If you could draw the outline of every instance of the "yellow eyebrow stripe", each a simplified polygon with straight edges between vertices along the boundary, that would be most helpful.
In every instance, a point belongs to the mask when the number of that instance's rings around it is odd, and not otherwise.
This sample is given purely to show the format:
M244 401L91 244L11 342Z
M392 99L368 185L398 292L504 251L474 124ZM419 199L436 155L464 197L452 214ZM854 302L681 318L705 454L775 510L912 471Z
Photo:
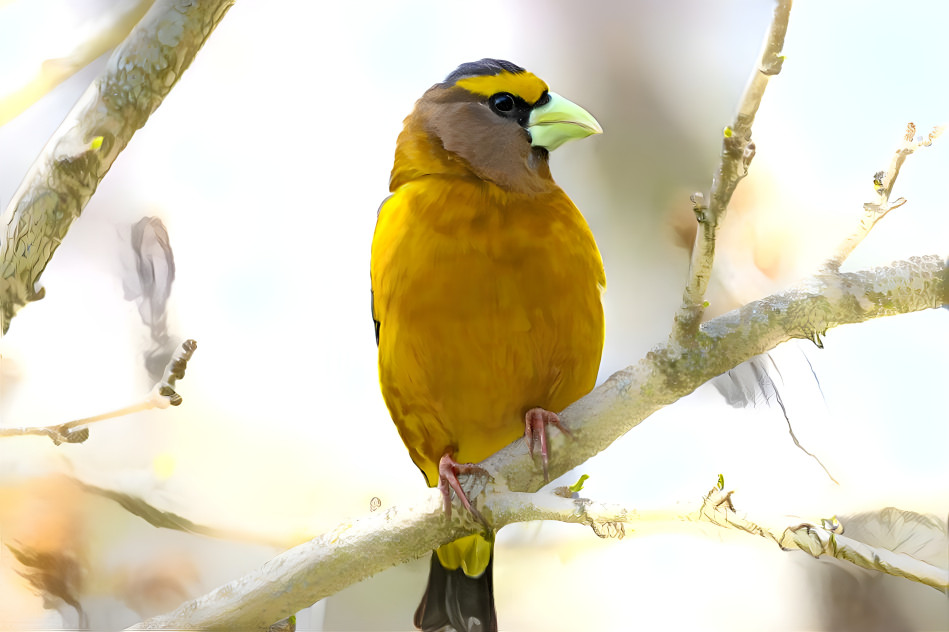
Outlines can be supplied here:
M479 75L458 80L455 85L475 94L487 97L500 92L507 92L519 97L529 104L535 103L548 88L544 82L530 72L514 73L502 71L496 75Z

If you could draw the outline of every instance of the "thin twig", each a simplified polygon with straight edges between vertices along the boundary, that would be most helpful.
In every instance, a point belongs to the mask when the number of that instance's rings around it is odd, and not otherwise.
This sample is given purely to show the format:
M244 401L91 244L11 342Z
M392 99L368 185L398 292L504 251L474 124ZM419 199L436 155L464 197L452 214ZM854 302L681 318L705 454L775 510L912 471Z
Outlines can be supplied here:
M167 365L162 381L156 384L142 400L134 404L104 413L55 425L42 427L17 427L0 429L0 438L4 437L36 435L47 436L57 445L64 443L83 443L89 436L88 426L94 423L156 408L161 409L182 404L182 397L173 389L177 380L183 378L186 367L197 345L194 340L189 339L182 344Z
M739 103L736 116L732 124L724 129L722 155L718 171L713 179L710 197L707 203L703 194L695 193L692 199L698 227L691 256L689 277L683 296L683 301L676 315L671 341L680 345L688 345L693 341L705 309L704 299L710 278L714 259L717 230L726 213L729 202L740 180L746 176L755 152L755 146L751 138L753 122L770 78L780 72L784 59L780 54L783 47L793 0L779 0L775 9L769 31L764 41L759 59L752 72Z
M936 127L925 137L916 138L916 125L911 122L907 126L902 142L892 156L889 168L874 175L874 188L877 194L876 201L864 203L862 216L856 230L840 244L833 255L824 264L822 270L828 272L836 272L857 246L864 240L876 223L890 212L906 203L902 197L890 202L891 193L906 158L922 147L928 147L943 133L944 127Z

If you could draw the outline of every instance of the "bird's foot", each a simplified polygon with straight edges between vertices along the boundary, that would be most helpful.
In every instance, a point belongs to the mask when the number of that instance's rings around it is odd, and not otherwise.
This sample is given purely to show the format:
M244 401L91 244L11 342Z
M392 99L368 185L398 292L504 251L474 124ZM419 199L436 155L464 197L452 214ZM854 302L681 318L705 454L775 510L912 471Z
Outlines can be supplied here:
M547 426L552 425L568 436L572 436L571 432L562 424L558 414L537 407L528 410L525 416L525 430L524 434L530 454L533 458L535 440L539 439L545 483L549 480L548 471L548 459Z
M460 463L454 460L451 451L444 454L439 461L438 469L439 475L439 481L438 488L442 495L446 518L451 519L451 494L453 490L464 506L479 522L486 524L484 517L471 503L458 478L458 474L481 474L489 476L486 470L477 464L469 463Z

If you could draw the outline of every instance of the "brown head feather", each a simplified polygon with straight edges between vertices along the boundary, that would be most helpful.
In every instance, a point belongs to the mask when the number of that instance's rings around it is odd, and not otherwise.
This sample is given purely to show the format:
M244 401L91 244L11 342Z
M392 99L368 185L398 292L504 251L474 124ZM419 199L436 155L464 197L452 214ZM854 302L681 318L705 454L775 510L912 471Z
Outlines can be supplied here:
M539 193L555 187L548 166L548 154L545 149L532 147L528 131L514 119L499 116L488 106L488 97L471 92L453 83L444 82L431 87L416 104L414 110L405 120L404 128L397 142L395 161L390 180L390 190L394 191L401 185L420 176L435 174L477 178L491 182L506 190L524 193Z

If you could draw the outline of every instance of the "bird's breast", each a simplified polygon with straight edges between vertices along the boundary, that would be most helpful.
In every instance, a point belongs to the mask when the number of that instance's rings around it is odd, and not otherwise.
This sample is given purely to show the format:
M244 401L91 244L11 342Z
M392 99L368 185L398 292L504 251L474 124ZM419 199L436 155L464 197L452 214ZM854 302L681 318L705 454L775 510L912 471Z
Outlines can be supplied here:
M603 339L601 298L602 266L593 238L582 217L564 194L532 197L510 196L476 184L437 181L417 189L400 190L382 207L373 244L373 287L381 321L379 359L383 395L407 445L421 446L413 457L426 474L447 448L453 448L459 461L480 461L523 433L523 413L536 405L558 411L591 389L595 380Z

